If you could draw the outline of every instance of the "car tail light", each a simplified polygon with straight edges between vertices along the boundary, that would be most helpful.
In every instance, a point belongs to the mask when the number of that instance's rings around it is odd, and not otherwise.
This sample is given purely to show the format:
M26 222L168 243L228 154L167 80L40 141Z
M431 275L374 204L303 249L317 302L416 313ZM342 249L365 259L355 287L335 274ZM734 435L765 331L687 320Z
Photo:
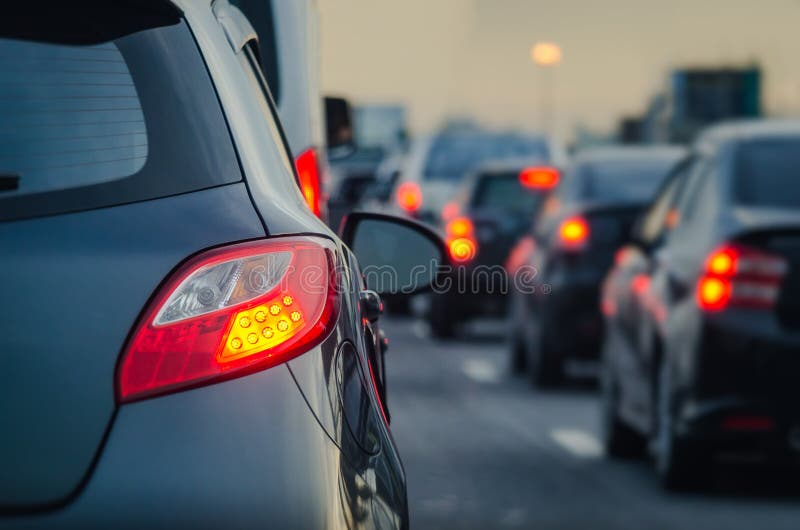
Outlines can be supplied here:
M698 281L696 297L699 308L710 311L720 311L731 305L735 306L768 309L773 308L779 294L780 284L788 269L788 265L785 259L741 244L726 244L714 251L706 260L703 273Z
M446 229L448 250L452 260L457 263L465 263L471 261L477 255L477 243L475 239L474 226L471 220L466 217L458 217L448 222Z
M590 234L590 228L588 222L582 217L570 217L562 222L558 230L559 241L563 248L571 250L579 250L585 247L588 242Z
M442 209L441 216L442 220L446 222L450 220L459 215L460 209L458 202L454 201L446 203Z
M301 190L307 204L313 213L319 217L321 214L321 191L320 174L317 156L314 149L308 149L298 156L295 163Z
M422 194L418 184L414 182L403 182L398 188L396 197L399 205L403 210L409 213L416 213L420 208L422 204Z
M537 190L549 190L555 187L558 183L560 179L560 174L557 169L550 167L529 167L521 170L519 177L520 182L524 187Z
M256 241L207 251L191 259L167 279L143 314L122 356L118 373L118 392L120 401L126 402L247 374L285 362L319 343L333 327L338 313L338 288L335 270L333 242L315 237L293 237Z

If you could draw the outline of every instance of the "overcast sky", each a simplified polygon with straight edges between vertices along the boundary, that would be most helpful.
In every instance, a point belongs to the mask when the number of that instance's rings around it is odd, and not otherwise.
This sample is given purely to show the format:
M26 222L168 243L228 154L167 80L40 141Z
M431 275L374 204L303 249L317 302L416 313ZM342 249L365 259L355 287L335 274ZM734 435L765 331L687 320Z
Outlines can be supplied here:
M558 132L568 137L578 123L601 131L611 129L620 115L642 113L650 96L666 83L668 71L676 66L745 65L760 62L765 72L765 105L768 112L784 115L800 113L800 0L462 0L318 0L321 15L322 79L324 90L345 95L357 102L405 102L408 106L414 132L434 129L447 115L470 114L492 125L537 129L540 125L542 72L530 61L530 47L537 41L555 41L563 48L564 60L554 73Z

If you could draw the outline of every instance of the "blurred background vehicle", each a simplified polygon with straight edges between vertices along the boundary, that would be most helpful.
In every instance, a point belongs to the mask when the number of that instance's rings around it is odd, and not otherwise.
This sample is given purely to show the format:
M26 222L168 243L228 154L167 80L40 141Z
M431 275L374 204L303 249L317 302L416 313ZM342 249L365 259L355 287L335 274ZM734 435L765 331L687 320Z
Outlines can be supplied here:
M639 211L652 197L662 180L684 154L684 149L671 147L619 147L589 150L578 154L570 164L555 190L549 196L530 232L530 249L524 262L536 270L535 281L527 292L517 289L513 291L509 323L512 366L515 371L526 371L536 385L552 385L560 382L570 365L588 367L597 362L602 334L602 320L599 308L600 283L613 261L615 252L625 240Z
M404 155L407 148L407 120L405 107L398 104L362 104L353 106L353 144L351 149L334 149L330 151L332 177L330 202L332 211L330 225L336 227L338 223L348 212L364 208L365 204L376 197L370 191L380 178L378 174L380 166L386 159Z
M557 153L544 136L528 134L484 131L473 127L458 127L454 126L435 135L421 138L413 142L396 182L389 205L390 211L395 211L436 226L441 226L443 206L453 199L463 180L487 161L509 158L526 158L539 160L543 164L552 164Z
M546 196L558 184L559 172L556 168L541 165L543 161L535 158L531 160L504 160L486 163L461 183L456 192L455 198L443 207L444 230L451 260L458 267L449 273L448 280L440 277L440 282L452 281L445 291L431 294L428 320L433 336L439 338L451 338L459 326L475 317L505 316L510 280L505 266L513 247L524 233L528 231Z
M0 304L0 346L4 359L0 399L15 405L0 408L0 468L0 528L62 528L335 527L408 528L405 474L388 426L379 293L362 279L360 267L393 265L407 289L425 288L431 277L409 276L413 264L447 260L443 241L429 229L406 220L375 215L350 218L341 240L312 212L303 195L259 62L258 44L249 21L225 0L214 2L49 2L8 6L0 23L0 152L0 271L10 303Z
M237 6L250 21L258 36L259 48L259 62L269 85L272 98L278 110L283 132L290 146L302 192L309 206L315 214L324 220L328 218L329 171L323 114L323 99L319 75L320 66L319 39L319 17L316 0L232 0L232 4Z
M800 397L796 380L800 364L800 301L800 221L797 170L800 165L800 122L741 122L715 127L701 135L689 157L671 177L639 221L629 244L620 251L616 264L605 281L603 303L607 328L603 360L603 420L607 450L612 456L641 452L648 438L655 453L657 473L668 488L702 485L717 452L738 452L794 461L793 452L800 448L800 414L795 405Z

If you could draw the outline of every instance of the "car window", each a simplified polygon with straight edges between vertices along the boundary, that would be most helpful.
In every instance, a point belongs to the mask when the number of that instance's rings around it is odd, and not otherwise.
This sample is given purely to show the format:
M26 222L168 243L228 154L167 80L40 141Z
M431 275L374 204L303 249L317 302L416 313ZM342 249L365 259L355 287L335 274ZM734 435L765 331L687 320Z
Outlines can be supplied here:
M476 184L472 204L473 208L482 208L499 210L517 213L528 213L533 214L543 199L543 194L533 192L523 187L519 181L519 173L511 173L497 174L480 178Z
M734 174L734 196L737 203L750 206L785 208L797 208L800 204L800 188L797 184L798 180L798 167L800 167L800 138L776 138L746 142L738 149Z
M588 163L578 166L576 177L580 179L580 195L583 200L641 202L650 200L667 174L677 162L677 157L660 157L654 156L646 159L623 159L607 160Z
M510 158L528 158L546 161L549 157L548 147L544 139L504 134L445 134L435 139L428 153L423 172L424 179L445 180L459 180L488 160Z
M676 207L679 217L678 223L682 224L687 223L694 219L700 203L700 198L705 182L709 177L710 171L713 165L712 161L705 159L696 159L686 171L687 175L686 182L676 202Z
M241 180L241 173L227 126L202 57L185 22L177 17L153 18L134 28L122 27L117 32L111 23L103 40L88 44L71 42L68 28L63 36L51 27L47 33L20 40L0 37L0 169L4 184L0 196L0 219L14 219L96 208L171 195ZM134 16L120 8L120 25L131 23L123 17Z
M663 187L648 210L644 213L639 230L638 239L643 243L650 245L656 244L670 227L670 217L692 165L689 161L683 164L679 170L670 177L668 181Z

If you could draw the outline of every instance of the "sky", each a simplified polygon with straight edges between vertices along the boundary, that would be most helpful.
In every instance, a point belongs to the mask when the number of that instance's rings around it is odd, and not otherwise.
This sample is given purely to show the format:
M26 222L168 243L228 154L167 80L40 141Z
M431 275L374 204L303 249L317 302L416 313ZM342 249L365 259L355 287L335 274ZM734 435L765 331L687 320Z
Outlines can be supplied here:
M489 125L534 130L542 128L542 110L547 82L553 83L554 132L562 139L569 139L578 125L602 132L611 132L621 116L641 114L654 94L665 87L670 69L691 66L747 66L758 62L764 71L764 109L772 115L800 115L800 0L328 0L318 0L320 16L323 90L350 98L354 102L374 103L401 102L408 106L412 133L432 131L450 116L470 115ZM538 41L558 42L563 51L563 62L547 73L531 61L530 48Z

